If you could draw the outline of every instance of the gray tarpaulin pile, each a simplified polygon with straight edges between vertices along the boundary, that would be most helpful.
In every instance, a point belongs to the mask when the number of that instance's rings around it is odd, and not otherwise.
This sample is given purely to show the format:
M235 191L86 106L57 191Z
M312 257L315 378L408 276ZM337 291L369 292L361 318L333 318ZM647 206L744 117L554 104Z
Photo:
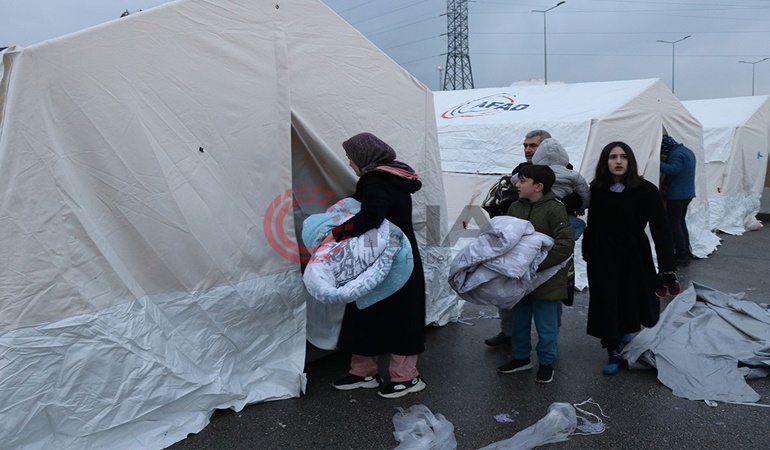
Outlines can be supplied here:
M727 294L693 282L690 287L673 300L662 313L659 322L655 327L643 330L624 348L624 356L628 359L630 369L657 368L659 380L671 389L675 395L692 400L707 400L729 402L758 402L761 396L746 384L746 379L766 377L770 374L770 313L767 308L748 300L743 300L743 294Z

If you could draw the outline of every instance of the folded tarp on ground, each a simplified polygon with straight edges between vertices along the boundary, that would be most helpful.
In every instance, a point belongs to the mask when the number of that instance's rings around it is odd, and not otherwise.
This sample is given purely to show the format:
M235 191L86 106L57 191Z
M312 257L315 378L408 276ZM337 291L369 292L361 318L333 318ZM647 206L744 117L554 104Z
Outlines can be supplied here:
M708 400L730 402L756 402L760 400L760 395L745 383L748 378L766 377L770 372L770 312L753 301L742 300L742 294L727 294L699 284L694 283L667 306L655 327L642 330L623 351L632 369L657 368L659 380L671 389L675 395L692 400Z

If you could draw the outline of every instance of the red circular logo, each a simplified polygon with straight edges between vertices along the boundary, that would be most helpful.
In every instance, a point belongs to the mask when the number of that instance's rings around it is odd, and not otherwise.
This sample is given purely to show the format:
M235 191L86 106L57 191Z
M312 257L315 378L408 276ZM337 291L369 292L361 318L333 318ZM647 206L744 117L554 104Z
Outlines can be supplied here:
M274 251L287 260L304 264L308 263L312 254L307 247L297 242L296 238L286 234L284 224L287 216L293 209L301 204L307 204L314 203L320 206L329 206L334 195L333 191L323 189L319 186L308 187L303 185L296 189L288 189L274 198L266 209L263 222L264 234L269 244Z

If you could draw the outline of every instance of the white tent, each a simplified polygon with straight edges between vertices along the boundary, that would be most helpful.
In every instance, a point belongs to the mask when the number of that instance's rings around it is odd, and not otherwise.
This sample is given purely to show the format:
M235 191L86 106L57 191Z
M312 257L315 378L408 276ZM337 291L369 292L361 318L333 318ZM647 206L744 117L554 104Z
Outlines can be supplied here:
M760 96L684 101L684 105L702 124L704 137L707 189L711 228L737 235L761 225L756 219L764 186L770 148L770 96Z
M423 188L415 197L415 223L424 257L429 295L428 322L441 325L459 315L459 307L446 282L447 252L425 240L443 234L447 225L438 212L444 200L431 92L409 75L319 1L257 2L246 0L180 0L74 34L3 54L5 74L0 85L0 255L0 440L6 448L163 448L204 427L215 408L242 409L247 403L297 397L307 382L303 372L306 338L321 348L333 348L343 308L324 308L307 297L301 279L296 229L299 220L352 193L356 179L344 159L341 141L358 132L371 131L390 143L422 176Z
M708 223L708 204L705 200L706 185L701 125L659 79L567 84L517 86L468 90L433 92L450 222L458 218L467 225L479 211L466 205L479 205L490 186L497 178L525 160L521 145L527 132L536 129L546 130L564 146L574 167L590 182L603 146L618 139L627 143L634 149L641 170L646 179L658 184L660 143L664 129L693 150L698 158L696 185L698 196L691 204L688 214L688 223L694 255L705 257L718 247L718 239L710 230ZM576 259L578 276L576 283L579 288L585 287L584 268L578 245Z

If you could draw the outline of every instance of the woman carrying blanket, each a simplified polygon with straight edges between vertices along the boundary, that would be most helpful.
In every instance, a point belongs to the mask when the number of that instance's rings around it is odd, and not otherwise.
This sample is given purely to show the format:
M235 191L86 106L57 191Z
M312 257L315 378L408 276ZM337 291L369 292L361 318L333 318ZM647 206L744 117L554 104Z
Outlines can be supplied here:
M411 195L422 188L418 176L410 166L396 159L396 153L389 145L370 133L359 133L342 143L351 167L359 178L353 198L361 202L361 211L348 221L331 231L337 241L361 235L371 229L376 228L386 219L400 228L409 240L414 261L414 269L406 284L391 296L364 309L359 309L354 302L346 305L337 348L352 354L350 374L333 382L335 389L345 390L380 387L382 381L378 371L378 355L390 354L389 374L391 382L383 386L378 393L381 397L396 398L423 390L426 386L419 374L416 366L418 355L424 351L425 305L425 285L423 269L412 225L412 204Z

